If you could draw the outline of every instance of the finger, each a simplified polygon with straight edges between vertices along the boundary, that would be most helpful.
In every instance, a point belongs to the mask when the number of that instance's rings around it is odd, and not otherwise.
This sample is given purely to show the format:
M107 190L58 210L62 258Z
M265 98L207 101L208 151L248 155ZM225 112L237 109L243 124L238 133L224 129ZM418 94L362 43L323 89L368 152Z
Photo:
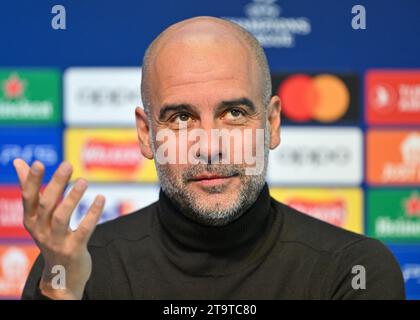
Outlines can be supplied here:
M59 167L55 172L52 178L46 187L39 201L38 220L39 225L43 227L48 226L50 222L54 209L57 205L59 200L63 193L72 173L72 168L71 164L65 161L61 163Z
M87 213L81 222L74 234L78 241L83 243L87 243L94 230L99 219L103 211L105 203L105 197L101 195L97 195L93 203L90 207Z
M22 190L22 194L24 210L24 216L30 217L36 215L36 210L39 200L39 193L42 183L42 179L44 175L45 169L43 165L40 161L35 161L32 165L30 169L26 179L23 184Z
M69 228L69 224L72 214L87 188L87 184L86 180L82 179L78 179L75 183L71 190L61 203L57 207L55 211L52 216L51 223L51 229L53 236L58 236L66 234Z
M18 158L16 158L13 162L14 167L17 173L20 186L21 190L23 186L25 181L26 181L30 168L28 164L22 159Z

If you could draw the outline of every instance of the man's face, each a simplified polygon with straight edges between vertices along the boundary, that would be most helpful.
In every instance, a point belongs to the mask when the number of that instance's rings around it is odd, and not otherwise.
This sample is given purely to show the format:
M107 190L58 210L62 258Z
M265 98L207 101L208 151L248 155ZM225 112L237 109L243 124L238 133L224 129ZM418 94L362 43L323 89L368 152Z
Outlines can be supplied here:
M184 37L161 46L152 66L150 79L152 88L151 99L151 137L155 161L162 189L187 214L192 218L207 225L224 225L240 216L255 200L264 184L269 144L269 133L264 135L267 123L266 109L263 105L258 71L255 60L245 45L223 36L217 37L211 35L206 38ZM177 159L175 163L163 164L156 151L165 143L156 138L160 130L170 130L174 135L171 144L176 150ZM258 174L247 174L245 168L257 165L245 162L245 144L256 156L258 147L263 149L263 158L257 159L263 167ZM230 138L230 144L224 146L220 139L211 139L212 133L222 129L241 134L241 139ZM192 152L200 164L184 163L179 162L180 152L191 151L194 143L197 147ZM200 139L191 141L181 139L197 129L206 134L209 140ZM242 154L242 161L238 163L234 161L236 154ZM257 130L264 132L262 136L257 136ZM221 162L224 157L230 158L228 162ZM252 136L245 136L246 130Z

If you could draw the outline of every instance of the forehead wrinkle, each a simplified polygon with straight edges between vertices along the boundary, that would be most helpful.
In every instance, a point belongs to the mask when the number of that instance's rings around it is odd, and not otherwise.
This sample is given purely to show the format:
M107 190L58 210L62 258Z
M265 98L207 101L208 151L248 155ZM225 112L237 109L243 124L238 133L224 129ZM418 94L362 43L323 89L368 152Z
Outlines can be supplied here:
M235 80L238 78L236 77L223 77L221 78L204 79L198 80L192 80L183 82L178 84L170 85L162 88L165 90L172 89L184 86L199 84L210 82L218 81Z

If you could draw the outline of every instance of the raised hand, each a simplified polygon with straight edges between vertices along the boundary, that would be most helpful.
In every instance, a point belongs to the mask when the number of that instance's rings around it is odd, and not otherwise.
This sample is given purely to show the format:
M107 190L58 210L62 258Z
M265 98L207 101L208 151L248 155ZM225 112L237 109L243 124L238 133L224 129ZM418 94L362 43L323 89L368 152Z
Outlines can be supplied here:
M98 194L76 231L72 231L69 226L71 215L87 188L87 182L83 179L78 179L66 197L60 202L61 197L72 174L72 166L67 162L62 162L43 192L40 191L45 170L44 166L40 161L35 161L30 168L23 159L15 159L13 163L18 175L21 189L24 212L24 219L23 223L39 248L44 259L45 265L39 285L42 293L51 299L81 299L86 283L90 276L92 268L92 260L87 248L87 243L93 232L103 210L106 198ZM65 272L66 288L56 288L52 281L55 275L52 271L54 266L61 266Z

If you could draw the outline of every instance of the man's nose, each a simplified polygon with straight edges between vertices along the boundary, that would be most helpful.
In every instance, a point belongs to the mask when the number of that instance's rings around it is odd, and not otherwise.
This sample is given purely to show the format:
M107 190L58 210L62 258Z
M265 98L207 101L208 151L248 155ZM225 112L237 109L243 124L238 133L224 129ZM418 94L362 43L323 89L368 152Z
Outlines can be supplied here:
M220 163L223 158L224 152L225 152L222 147L220 139L214 134L214 130L220 130L217 125L216 121L212 119L208 119L201 122L200 130L202 130L202 132L206 137L206 139L200 139L199 147L197 149L196 154L196 158L202 163L208 164L215 163ZM213 137L211 136L213 132Z

